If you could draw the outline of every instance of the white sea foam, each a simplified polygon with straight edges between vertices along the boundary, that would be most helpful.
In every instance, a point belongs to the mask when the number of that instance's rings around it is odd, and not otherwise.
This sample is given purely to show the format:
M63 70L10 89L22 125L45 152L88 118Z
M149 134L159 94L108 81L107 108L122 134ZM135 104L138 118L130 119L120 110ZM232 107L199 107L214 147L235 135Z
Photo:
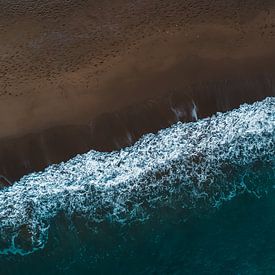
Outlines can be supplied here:
M206 206L217 206L223 201L229 199L246 190L254 192L254 187L250 186L249 176L254 165L258 162L274 165L275 145L275 98L268 98L264 101L242 106L238 109L223 114L219 113L213 117L190 123L178 123L167 129L160 131L157 135L151 134L146 135L133 146L116 152L106 153L91 151L87 154L79 155L65 163L50 166L44 171L26 176L12 186L0 191L0 254L18 253L23 254L42 248L47 239L50 222L61 212L68 216L77 214L95 222L106 221L121 223L147 219L154 209L180 207L187 209Z

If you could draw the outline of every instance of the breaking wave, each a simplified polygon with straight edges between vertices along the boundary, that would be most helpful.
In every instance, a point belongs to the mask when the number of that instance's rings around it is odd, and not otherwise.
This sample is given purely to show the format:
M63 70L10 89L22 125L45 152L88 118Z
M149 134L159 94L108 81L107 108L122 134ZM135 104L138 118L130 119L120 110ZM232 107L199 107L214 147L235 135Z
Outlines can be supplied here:
M79 155L67 162L50 166L44 171L27 175L10 187L0 191L0 254L29 254L45 246L52 221L61 213L68 217L77 216L96 223L107 222L122 225L133 222L144 221L157 212L182 208L185 212L220 206L222 202L230 199L244 192L249 192L259 196L269 188L262 183L260 175L262 170L268 168L270 181L274 181L275 143L275 98L268 98L264 101L242 106L238 109L225 113L218 113L213 117L190 123L178 123L155 134L146 135L133 146L116 152L106 153L91 151L86 154Z

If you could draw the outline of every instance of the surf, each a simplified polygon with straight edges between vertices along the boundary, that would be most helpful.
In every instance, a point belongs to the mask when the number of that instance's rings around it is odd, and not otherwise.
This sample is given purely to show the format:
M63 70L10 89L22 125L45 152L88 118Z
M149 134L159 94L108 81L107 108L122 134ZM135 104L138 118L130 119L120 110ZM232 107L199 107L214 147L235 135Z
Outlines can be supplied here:
M75 215L97 224L104 222L121 225L137 222L145 222L160 212L181 210L182 219L190 211L208 208L217 208L225 202L245 192L259 196L271 188L274 181L275 143L275 98L273 97L250 105L246 104L235 110L225 113L218 113L212 117L189 123L178 122L169 128L160 131L156 134L147 134L132 146L121 150L108 153L93 151L75 157L68 162L52 165L43 171L27 175L13 185L0 191L0 254L8 255L13 254L26 255L44 248L47 241L52 222L61 214L69 218ZM268 179L263 186L260 179L264 170Z

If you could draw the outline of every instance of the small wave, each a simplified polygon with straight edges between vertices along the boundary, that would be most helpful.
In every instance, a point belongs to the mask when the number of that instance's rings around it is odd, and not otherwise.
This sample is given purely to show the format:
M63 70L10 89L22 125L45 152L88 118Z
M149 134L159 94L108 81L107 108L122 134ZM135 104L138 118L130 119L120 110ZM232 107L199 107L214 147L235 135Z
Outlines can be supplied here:
M273 169L270 177L274 177L275 135L275 98L268 98L261 102L257 102L252 105L243 105L238 109L225 113L219 113L212 117L195 122L185 124L180 122L167 129L162 130L158 133L146 135L134 145L120 151L109 153L91 151L86 154L79 155L67 162L48 167L45 171L28 175L23 178L12 186L0 191L0 254L19 254L24 255L44 247L48 237L48 232L51 222L59 213L63 213L67 216L77 215L98 223L104 221L123 224L133 221L145 221L156 210L163 208L169 208L196 209L206 207L217 207L223 202L245 191L252 192L258 195L263 188L260 181L251 181L251 175L255 176L260 166L267 165Z

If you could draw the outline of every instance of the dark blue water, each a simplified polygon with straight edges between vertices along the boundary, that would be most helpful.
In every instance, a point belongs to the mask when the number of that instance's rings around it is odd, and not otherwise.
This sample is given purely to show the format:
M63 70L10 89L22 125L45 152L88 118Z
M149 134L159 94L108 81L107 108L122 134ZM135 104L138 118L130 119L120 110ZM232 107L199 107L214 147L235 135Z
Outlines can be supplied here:
M91 152L85 155L79 156L66 163L49 167L46 171L27 176L11 187L0 191L0 275L34 274L275 274L275 258L275 100L271 98L259 103L243 106L239 109L204 120L187 124L178 124L155 135L148 135L135 145L119 152L105 153Z
M70 228L69 222L64 220L62 225L58 225L58 230L53 229L50 235L50 241L44 250L28 256L6 257L2 258L0 268L1 274L223 274L275 274L275 190L260 198L246 194L225 204L219 209L211 212L193 216L186 222L180 221L175 215L165 219L118 229L109 225L101 225L98 234L87 232L87 228L79 221L78 227Z

